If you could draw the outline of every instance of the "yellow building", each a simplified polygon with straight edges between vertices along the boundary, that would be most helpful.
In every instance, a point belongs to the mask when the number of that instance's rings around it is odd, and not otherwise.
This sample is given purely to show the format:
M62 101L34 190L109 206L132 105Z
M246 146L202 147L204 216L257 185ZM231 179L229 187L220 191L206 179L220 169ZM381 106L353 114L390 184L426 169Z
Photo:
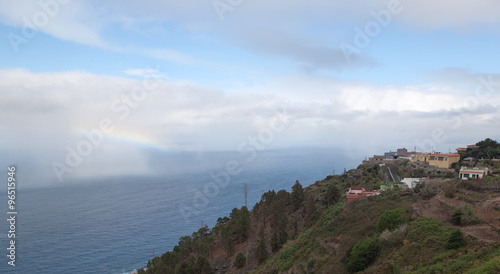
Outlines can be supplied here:
M460 158L460 154L445 154L433 153L435 154L430 154L427 158L427 162L431 165L432 165L438 168L450 168L453 162L454 163L459 162Z
M411 160L411 162L427 162L429 157L429 154L427 153L418 153L418 154L413 156Z

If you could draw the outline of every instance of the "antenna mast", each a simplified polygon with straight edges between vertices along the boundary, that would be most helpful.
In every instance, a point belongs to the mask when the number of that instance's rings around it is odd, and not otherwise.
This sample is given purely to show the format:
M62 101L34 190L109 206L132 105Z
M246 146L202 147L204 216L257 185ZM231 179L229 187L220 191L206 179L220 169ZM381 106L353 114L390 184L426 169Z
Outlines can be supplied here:
M247 206L247 194L248 192L247 183L243 183L243 186L245 198L245 207L249 208Z

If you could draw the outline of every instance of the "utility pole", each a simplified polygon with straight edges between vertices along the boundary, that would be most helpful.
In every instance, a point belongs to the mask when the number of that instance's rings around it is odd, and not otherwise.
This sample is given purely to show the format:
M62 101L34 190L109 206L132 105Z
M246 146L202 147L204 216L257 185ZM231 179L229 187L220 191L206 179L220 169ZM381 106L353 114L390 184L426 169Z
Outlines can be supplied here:
M247 191L248 193L247 183L243 183L243 186L245 198L245 207L249 208L247 206Z

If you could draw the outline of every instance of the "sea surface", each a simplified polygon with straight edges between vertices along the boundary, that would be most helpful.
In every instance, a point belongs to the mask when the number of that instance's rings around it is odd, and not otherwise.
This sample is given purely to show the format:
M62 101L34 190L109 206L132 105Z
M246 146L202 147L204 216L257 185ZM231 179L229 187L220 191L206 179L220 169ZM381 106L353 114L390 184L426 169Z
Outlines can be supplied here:
M218 217L229 215L232 208L244 206L243 182L248 184L248 209L259 201L262 191L285 189L289 191L297 179L304 187L324 178L335 170L337 175L345 169L355 168L361 161L360 157L337 149L298 149L300 150L262 151L251 162L236 153L226 152L158 154L151 163L155 174L86 179L40 188L21 188L17 190L16 202L18 214L16 218L16 267L7 265L8 221L0 221L0 244L1 248L0 273L128 273L144 266L153 255L157 256L171 250L177 243L181 236L190 235L203 224L213 227ZM211 188L205 186L214 181L210 174L223 174L229 161L239 162L240 173L230 177L226 184L210 184ZM6 182L4 191L0 192L0 209L7 215ZM22 165L17 168L22 173ZM24 182L19 181L18 186Z

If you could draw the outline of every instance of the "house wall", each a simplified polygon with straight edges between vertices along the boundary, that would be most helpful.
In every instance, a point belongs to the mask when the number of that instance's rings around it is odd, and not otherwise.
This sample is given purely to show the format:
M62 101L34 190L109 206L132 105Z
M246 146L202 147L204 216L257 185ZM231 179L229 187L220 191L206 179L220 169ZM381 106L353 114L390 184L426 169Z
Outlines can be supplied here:
M428 156L430 155L426 154L417 154L419 155L415 155L412 159L411 162L427 162Z
M460 156L459 155L455 156L445 155L436 154L434 155L430 155L428 159L428 163L438 168L450 168L453 162L454 163L459 162L460 158Z
M479 169L477 168L469 169L462 167L462 168L459 173L459 178L462 179L468 178L475 179L481 179L486 175L488 175L488 169Z
M465 178L478 179L482 179L484 175L484 174L482 171L481 173L475 172L460 172L459 178L463 179Z

